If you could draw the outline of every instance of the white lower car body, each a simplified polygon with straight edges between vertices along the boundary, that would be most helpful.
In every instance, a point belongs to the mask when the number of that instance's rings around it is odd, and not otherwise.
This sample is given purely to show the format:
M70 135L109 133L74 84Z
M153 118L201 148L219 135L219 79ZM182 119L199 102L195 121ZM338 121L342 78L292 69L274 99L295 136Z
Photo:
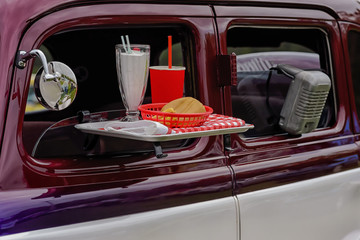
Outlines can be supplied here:
M240 207L241 231L241 240L258 240L262 239L281 240L360 240L360 168L350 170L300 182L248 193L237 195Z

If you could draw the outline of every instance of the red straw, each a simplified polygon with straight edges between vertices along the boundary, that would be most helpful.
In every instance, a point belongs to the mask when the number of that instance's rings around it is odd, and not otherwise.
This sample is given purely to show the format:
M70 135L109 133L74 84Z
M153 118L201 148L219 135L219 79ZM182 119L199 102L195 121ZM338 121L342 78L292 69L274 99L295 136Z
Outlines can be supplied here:
M171 69L172 67L172 37L170 34L168 37L168 68Z

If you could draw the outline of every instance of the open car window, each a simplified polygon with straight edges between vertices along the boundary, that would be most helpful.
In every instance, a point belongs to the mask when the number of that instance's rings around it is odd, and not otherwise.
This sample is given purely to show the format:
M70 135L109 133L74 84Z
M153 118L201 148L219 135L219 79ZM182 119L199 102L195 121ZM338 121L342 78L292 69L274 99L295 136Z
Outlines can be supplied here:
M228 53L235 53L237 64L237 84L231 87L232 108L233 116L244 119L246 122L254 124L255 127L244 134L245 137L257 137L285 133L279 126L280 113L282 108L292 79L280 72L270 69L278 64L288 64L304 70L313 70L322 71L331 77L328 46L326 33L318 29L306 29L251 27L238 27L229 28L227 39ZM335 121L335 106L333 92L333 87L328 97L317 128L325 128L331 126Z
M186 67L185 75L184 96L194 96L193 81L193 67L191 49L193 41L190 32L186 27L178 25L158 26L139 26L130 27L82 29L60 32L49 37L42 43L42 48L46 50L51 59L65 63L74 71L78 84L78 90L76 98L70 107L62 111L51 111L38 108L26 111L23 127L23 140L26 151L33 156L40 158L75 156L101 156L111 154L141 154L145 152L153 151L153 146L149 144L138 144L128 140L122 140L106 137L95 137L84 134L74 128L74 125L83 121L99 121L119 119L125 115L125 108L121 98L116 70L115 57L115 45L121 43L121 35L128 35L132 44L145 44L150 45L150 66L167 65L167 36L171 34L173 41L173 65ZM163 148L172 147L180 147L189 142L184 140L164 144ZM143 103L151 103L151 97L150 80L147 87ZM28 107L32 102L32 89L30 85L28 101Z

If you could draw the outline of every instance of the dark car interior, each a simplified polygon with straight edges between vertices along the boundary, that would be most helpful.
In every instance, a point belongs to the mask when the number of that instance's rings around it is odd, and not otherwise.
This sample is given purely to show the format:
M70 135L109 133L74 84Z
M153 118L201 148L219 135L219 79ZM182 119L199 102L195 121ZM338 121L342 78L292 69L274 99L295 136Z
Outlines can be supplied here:
M253 137L266 136L285 133L280 128L278 124L282 107L287 94L288 89L292 79L275 70L270 70L270 68L282 63L291 65L304 70L314 70L321 71L331 76L328 52L328 46L325 33L317 29L266 28L238 27L234 27L229 30L227 39L228 47L228 52L235 52L237 55L237 85L231 87L232 99L232 104L233 116L241 118L250 123L253 123L255 127L243 134L246 137ZM335 123L335 115L334 98L330 91L319 123L318 128L324 128L329 127ZM270 79L270 71L272 71Z

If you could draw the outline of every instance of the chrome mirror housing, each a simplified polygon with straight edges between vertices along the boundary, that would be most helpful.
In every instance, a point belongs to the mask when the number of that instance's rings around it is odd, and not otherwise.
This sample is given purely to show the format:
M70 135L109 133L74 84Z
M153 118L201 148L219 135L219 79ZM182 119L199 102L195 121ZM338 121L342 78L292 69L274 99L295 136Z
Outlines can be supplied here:
M54 61L48 63L44 54L41 50L35 49L27 53L23 51L19 52L18 58L16 66L21 69L26 68L26 62L30 59L36 57L40 58L42 66L38 71L35 78L34 87L35 93L39 103L49 110L53 110L57 111L62 110L66 108L71 105L74 100L76 96L77 90L77 82L76 77L73 71L68 66L63 63Z

